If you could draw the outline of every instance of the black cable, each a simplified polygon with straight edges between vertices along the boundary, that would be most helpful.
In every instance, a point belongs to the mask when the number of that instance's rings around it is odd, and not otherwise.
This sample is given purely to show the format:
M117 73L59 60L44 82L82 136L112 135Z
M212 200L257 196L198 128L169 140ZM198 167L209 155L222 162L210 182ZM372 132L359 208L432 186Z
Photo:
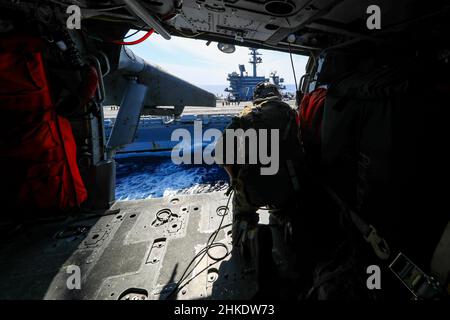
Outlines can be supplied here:
M300 90L299 89L297 86L297 82L295 70L293 60L292 54L291 47L290 43L288 42L289 51L291 63L291 67L292 67L294 78L296 90Z
M199 275L208 269L213 265L223 260L231 254L226 245L222 243L215 243L218 233L223 229L233 224L228 224L223 227L224 217L228 214L229 208L229 203L233 192L230 192L228 197L227 204L224 206L219 207L216 211L217 214L222 216L222 218L218 228L209 236L206 246L195 255L191 260L180 278L171 292L167 295L166 300L170 299L174 294L178 292L188 284ZM186 282L187 283L182 284L187 278L191 274L204 258L207 254L211 259L215 260L215 262L207 266ZM225 248L226 252L224 256L218 259L210 255L209 250L215 247L221 247ZM189 272L189 270L192 265L199 256L200 258L194 266ZM225 213L222 213L224 207L225 209Z
M169 299L175 292L178 292L187 285L198 276L208 269L212 266L223 260L231 254L231 251L228 251L228 247L222 243L211 243L206 246L198 253L194 257L189 264L179 281L178 280L176 287L172 291L165 299ZM187 279L186 277L195 270L204 257L206 253L211 259L215 260L215 262L210 264L203 269L199 272L193 277L183 284L180 284ZM226 254L222 257L218 258L210 256L209 250L215 247L222 247L226 249ZM195 265L190 272L186 274L187 270L202 253L203 255ZM233 224L229 224L224 226L212 233L208 241L210 241L212 235L217 235L218 231Z
M95 40L103 43L116 44L121 41L125 40L134 36L140 32L143 31L146 26L147 25L144 25L131 34L127 36L126 35L123 39L117 40L108 40L96 37L89 34L83 29L82 28L82 33L87 37L93 40Z
M223 258L218 260L210 265L213 265L218 262L226 258L229 254L227 246L221 243L214 243L215 240L220 230L227 226L222 226L224 220L225 214L223 214L221 221L218 228L212 233L208 239L207 244L202 250L195 255L186 268L183 274L173 290L172 289L171 293L165 298L168 299L176 292L180 290L197 276L207 269L209 266L205 269L204 269L186 283L180 287L181 283L187 279L186 277L193 272L198 265L202 261L206 254L212 258L209 252L210 249L216 247L225 247L227 254ZM189 273L188 271L190 267L200 255L202 255L198 262L194 266ZM229 209L228 208L229 203L231 196L230 192L228 199L225 212L227 213ZM219 207L215 213L219 214L221 207Z
M197 275L190 279L184 284L177 289L179 291L181 290L191 282L197 276L207 270L212 266L216 264L222 260L218 260L220 261L215 261L215 262L202 269ZM227 253L222 259L223 260L228 257L231 253L231 252L232 251L228 252Z
M123 40L127 39L135 35L143 30L146 26L147 25L145 25L141 27L131 34L127 36L122 39Z

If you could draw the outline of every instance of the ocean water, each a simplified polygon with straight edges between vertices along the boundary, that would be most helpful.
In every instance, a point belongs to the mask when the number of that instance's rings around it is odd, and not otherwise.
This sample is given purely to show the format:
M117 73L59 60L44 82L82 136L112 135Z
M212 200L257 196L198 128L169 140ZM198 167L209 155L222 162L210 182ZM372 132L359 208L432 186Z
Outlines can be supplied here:
M116 200L135 200L168 196L179 194L191 194L206 193L216 191L225 191L228 187L228 176L224 170L216 165L175 165L171 160L170 156L165 152L150 155L116 158ZM201 87L215 94L221 95L226 87L226 85L201 86ZM291 88L287 84L287 92L291 89L295 90L295 85Z
M191 194L206 193L216 191L225 191L228 187L228 177L224 169L216 165L177 165L173 164L170 157L164 156L146 156L144 157L137 157L116 159L117 166L116 181L116 200L134 200L152 198L181 194Z

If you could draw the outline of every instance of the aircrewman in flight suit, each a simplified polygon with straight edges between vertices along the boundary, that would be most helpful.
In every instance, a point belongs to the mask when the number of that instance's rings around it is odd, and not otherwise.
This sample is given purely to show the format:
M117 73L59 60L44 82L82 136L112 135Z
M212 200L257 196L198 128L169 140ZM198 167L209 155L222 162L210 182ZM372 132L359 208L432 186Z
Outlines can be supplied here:
M234 118L219 140L216 145L216 162L222 165L229 175L232 188L234 192L233 197L233 245L240 248L255 237L259 219L257 211L260 207L266 206L280 208L286 205L295 195L299 188L298 171L297 166L301 161L301 150L297 136L298 128L295 119L295 111L287 104L282 102L280 92L276 86L267 82L262 82L255 87L253 98L253 105L245 107L239 116ZM229 149L225 148L227 144L228 130L235 130L242 129L244 133L250 130L256 130L258 140L265 138L259 133L263 130L267 131L266 141L258 141L258 155L261 154L261 144L265 143L272 159L278 158L278 168L273 174L263 175L261 168L268 165L262 164L259 157L256 164L248 162L249 143L240 149L234 145L238 157L240 152L246 152L245 163L236 163L236 156L230 161L225 156ZM278 131L277 139L270 138ZM224 150L219 154L217 150Z

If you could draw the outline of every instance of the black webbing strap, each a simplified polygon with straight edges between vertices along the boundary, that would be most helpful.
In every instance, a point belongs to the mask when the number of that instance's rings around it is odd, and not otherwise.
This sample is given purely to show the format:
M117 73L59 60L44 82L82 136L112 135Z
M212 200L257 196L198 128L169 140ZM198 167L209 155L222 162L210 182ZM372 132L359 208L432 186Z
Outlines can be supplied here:
M370 243L375 253L379 258L383 260L387 260L390 256L390 249L387 243L383 238L379 236L375 228L371 225L367 223L357 214L347 206L331 188L324 186L324 188L326 191L336 203L339 207L346 218L352 222L360 233L366 241Z

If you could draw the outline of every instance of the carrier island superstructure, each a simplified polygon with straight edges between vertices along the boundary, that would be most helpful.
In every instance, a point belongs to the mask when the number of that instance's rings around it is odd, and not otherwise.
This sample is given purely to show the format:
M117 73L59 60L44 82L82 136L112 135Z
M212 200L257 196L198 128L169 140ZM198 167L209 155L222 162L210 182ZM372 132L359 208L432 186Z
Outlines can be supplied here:
M186 129L192 133L194 121L201 121L203 130L213 128L223 130L230 121L233 116L239 113L243 104L238 107L235 105L224 108L220 107L221 103L217 102L218 108L191 108L186 110L182 107L172 109L156 108L151 108L151 116L144 116L139 120L133 141L116 150L116 156L120 157L138 154L136 153L144 154L148 152L164 152L169 151L178 143L175 141L171 141L171 134L175 129L182 128ZM252 66L253 71L253 75L249 76L246 71L244 63L239 65L240 74L233 72L227 75L230 86L224 90L229 93L227 100L234 102L244 102L251 103L254 89L258 83L270 81L279 87L280 91L285 90L284 79L279 77L276 71L271 72L268 78L264 76L257 76L257 64L262 63L261 53L255 48L249 48L249 52L250 58L249 62ZM107 137L110 134L116 119L106 115L105 126Z
M227 81L228 79L230 86L224 90L229 93L229 100L234 101L248 101L252 99L253 92L256 85L261 82L268 82L271 80L263 76L257 76L257 64L262 63L261 53L258 52L256 48L249 48L250 52L249 51L250 58L249 62L252 66L253 71L253 75L249 76L244 64L239 64L239 74L235 72L228 74ZM286 88L283 84L285 79L279 77L275 71L270 74L273 83L278 86L280 90L284 90Z

